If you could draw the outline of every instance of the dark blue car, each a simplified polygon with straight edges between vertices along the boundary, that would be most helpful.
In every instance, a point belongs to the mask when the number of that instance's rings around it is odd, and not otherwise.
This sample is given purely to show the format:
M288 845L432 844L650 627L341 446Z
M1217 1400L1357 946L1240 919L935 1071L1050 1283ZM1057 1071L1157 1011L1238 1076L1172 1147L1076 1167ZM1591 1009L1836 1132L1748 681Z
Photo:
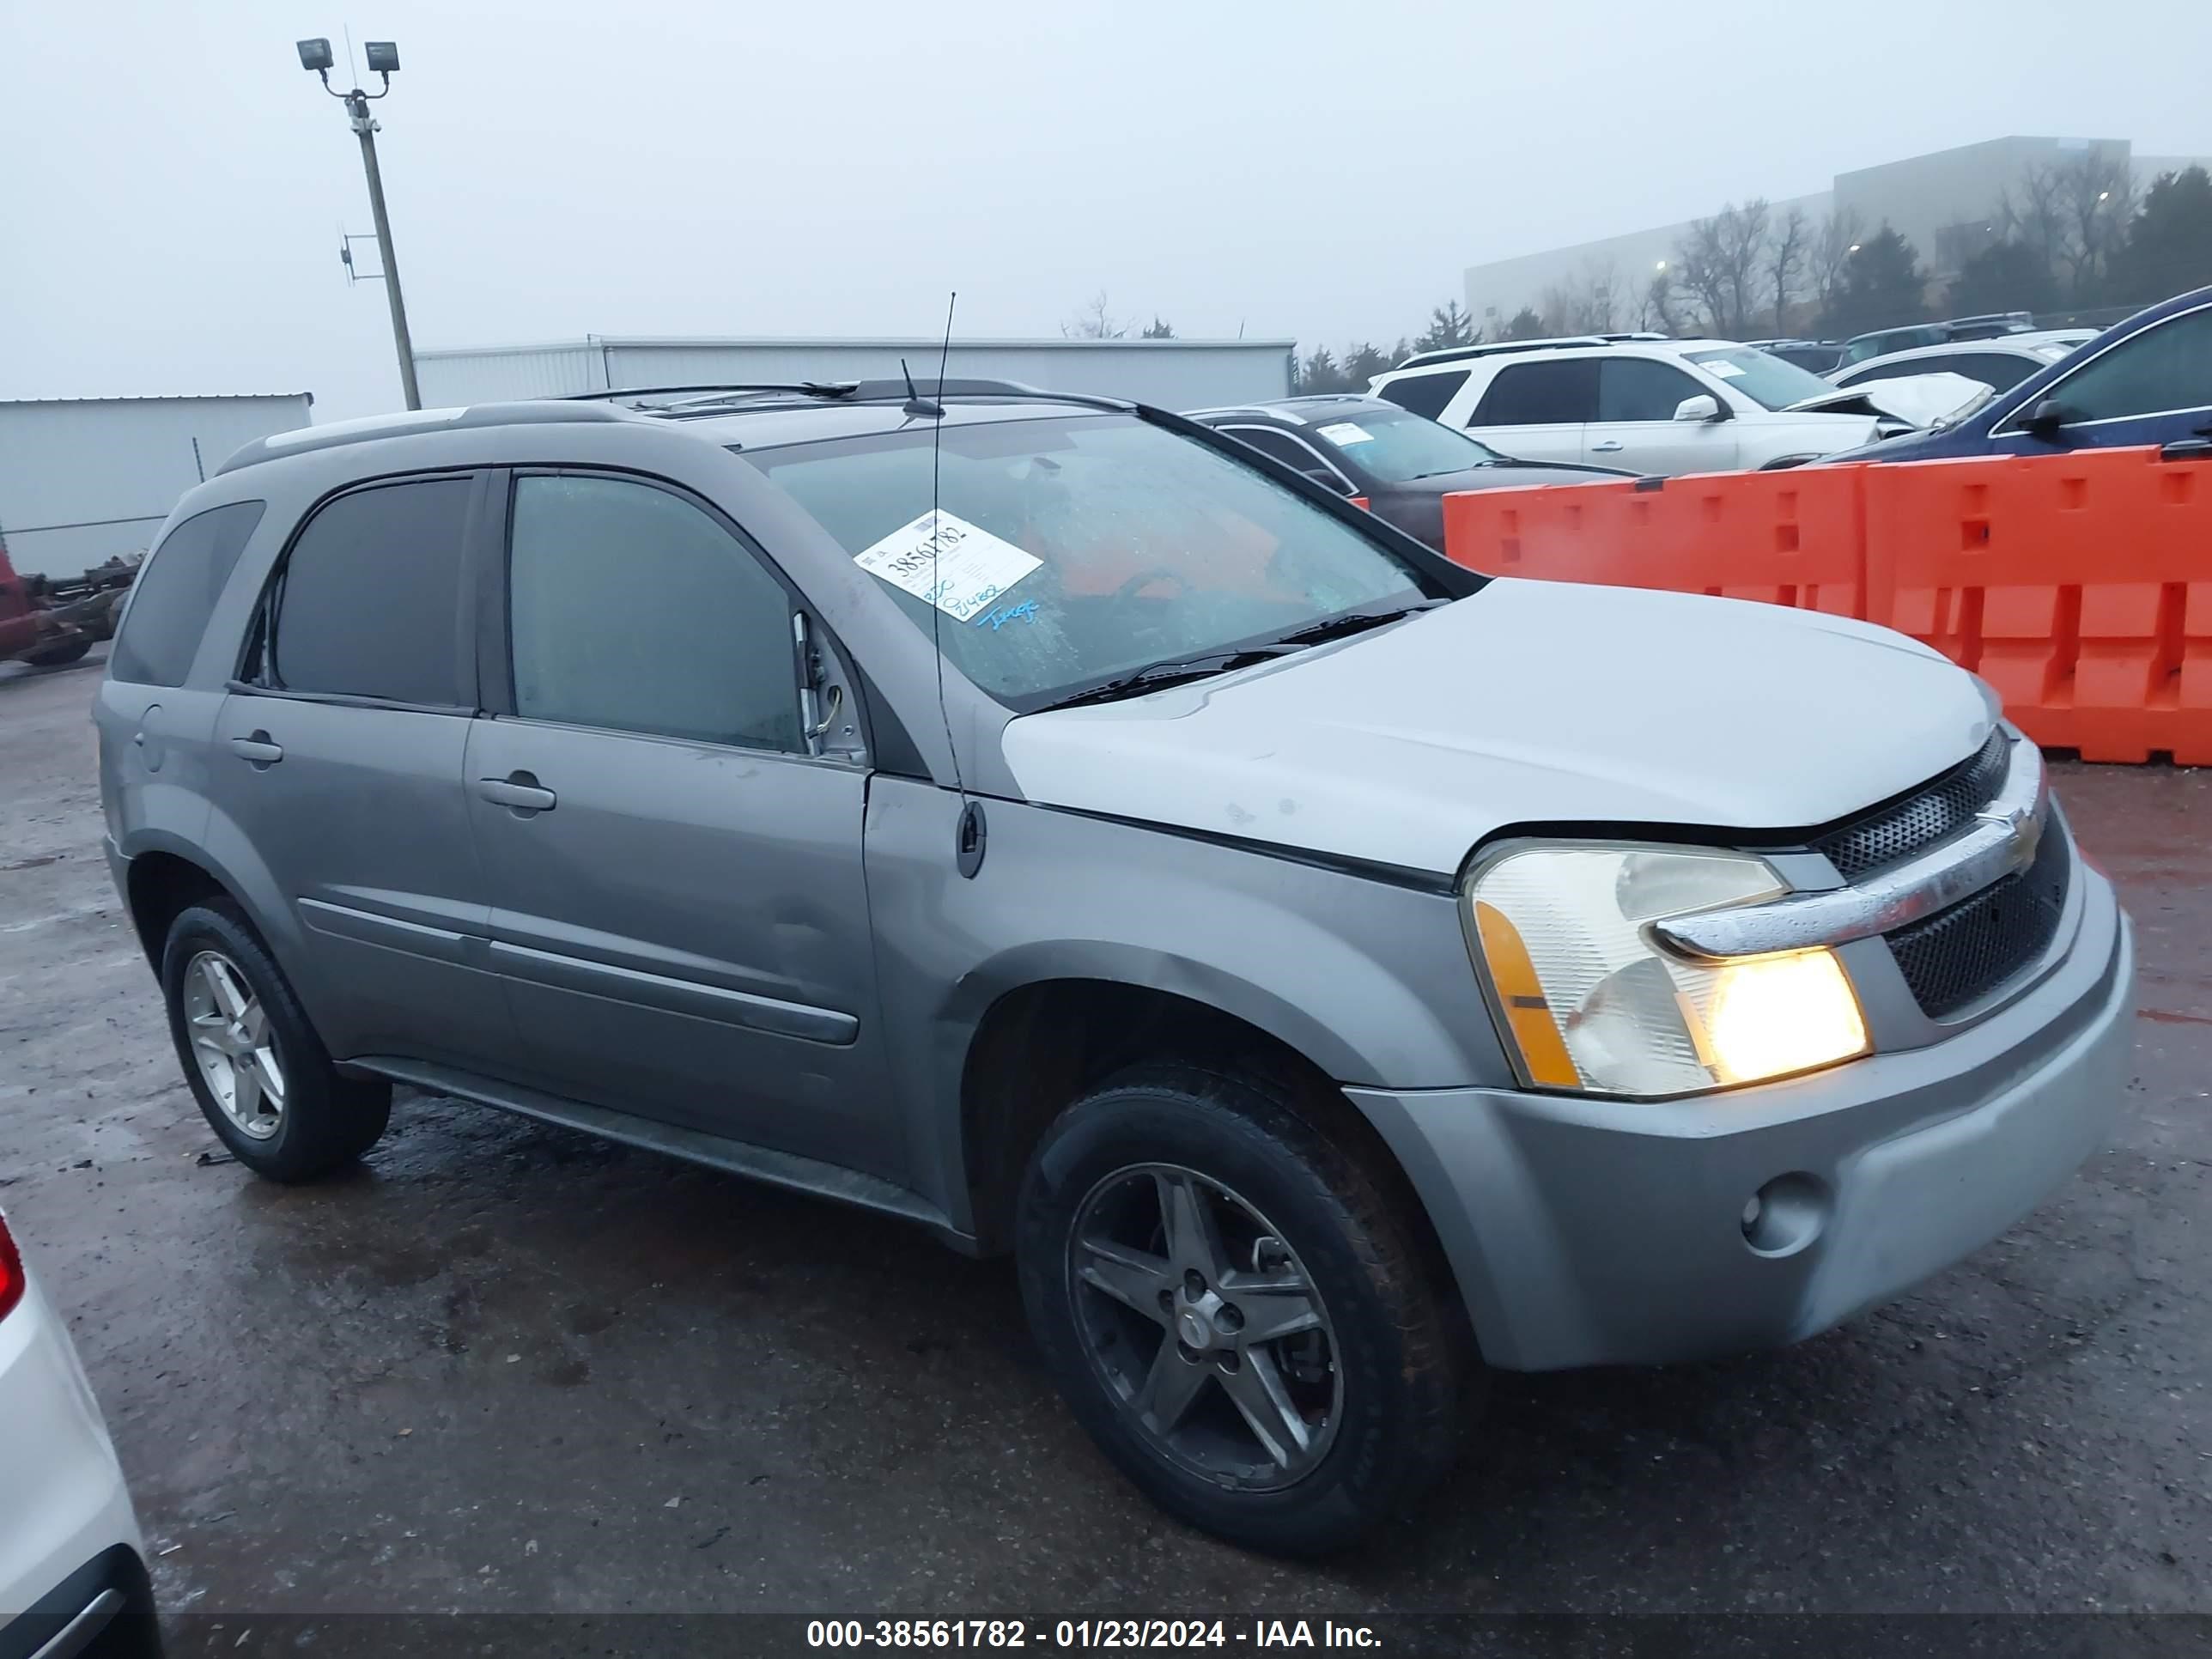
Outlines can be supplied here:
M1828 460L1903 461L1978 456L2047 454L2087 447L2154 445L2212 457L2212 286L2169 299L2124 321L1950 425L1897 437L1831 456Z

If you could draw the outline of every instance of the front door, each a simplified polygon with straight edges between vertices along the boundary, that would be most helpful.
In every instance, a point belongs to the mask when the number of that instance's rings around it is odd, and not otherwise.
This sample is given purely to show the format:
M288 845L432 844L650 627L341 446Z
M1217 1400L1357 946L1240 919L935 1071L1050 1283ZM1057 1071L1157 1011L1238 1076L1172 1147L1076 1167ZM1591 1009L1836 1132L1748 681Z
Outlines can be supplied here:
M1622 467L1639 473L1673 476L1734 470L1739 464L1740 445L1735 421L1680 421L1674 413L1682 402L1702 395L1722 398L1680 368L1652 359L1625 356L1604 359L1599 368L1597 419L1584 428L1583 459L1593 464Z
M488 965L487 908L463 794L463 764L474 703L461 576L469 517L480 481L465 473L357 488L320 507L297 535L265 601L244 690L233 690L217 712L209 757L210 849L245 881L266 880L275 890L249 894L289 936L274 940L323 1039L336 1057L398 1056L482 1071L510 1050L510 1027L501 986Z
M889 1113L861 853L867 774L845 760L810 757L803 734L790 594L732 530L687 494L635 478L568 471L512 477L505 566L511 672L486 697L501 713L474 723L465 765L474 838L489 880L492 958L504 979L520 1040L514 1080L559 1094L898 1178L905 1163Z
M2076 448L2201 443L2212 439L2212 304L2164 319L2095 355L2007 416L1992 434L1996 453L2035 455ZM2061 418L2056 428L2027 428L2025 418L2046 398L2057 404Z

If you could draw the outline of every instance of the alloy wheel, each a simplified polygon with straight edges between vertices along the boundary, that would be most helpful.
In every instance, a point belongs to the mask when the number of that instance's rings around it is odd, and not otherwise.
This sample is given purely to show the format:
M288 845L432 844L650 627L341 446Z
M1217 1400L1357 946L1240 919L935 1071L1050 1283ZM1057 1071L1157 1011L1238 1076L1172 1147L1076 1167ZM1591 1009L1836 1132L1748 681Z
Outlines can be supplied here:
M1342 1412L1342 1381L1328 1315L1311 1276L1261 1211L1224 1184L1182 1166L1157 1164L1125 1167L1098 1182L1077 1211L1066 1263L1078 1330L1091 1364L1152 1445L1175 1464L1216 1485L1239 1491L1282 1490L1310 1474L1327 1453Z
M193 1055L211 1095L232 1125L257 1141L272 1138L283 1125L286 1077L264 1009L234 963L218 951L198 951L187 965L181 982L184 1012Z

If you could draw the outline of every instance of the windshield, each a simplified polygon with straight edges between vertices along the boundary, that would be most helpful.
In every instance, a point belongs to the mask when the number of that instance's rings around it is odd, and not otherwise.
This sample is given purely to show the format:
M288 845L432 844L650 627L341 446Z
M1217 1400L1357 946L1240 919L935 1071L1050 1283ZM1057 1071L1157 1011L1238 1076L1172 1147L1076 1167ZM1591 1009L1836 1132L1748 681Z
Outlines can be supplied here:
M934 630L945 656L977 686L1024 713L1147 665L1271 639L1345 613L1414 605L1444 593L1443 586L1267 476L1198 442L1127 415L944 423L937 489L941 512L934 553L931 548L932 434L929 422L866 437L738 452L800 504L882 586L918 629L933 631L929 592L938 593Z
M1836 386L1808 371L1759 349L1746 346L1686 353L1686 359L1729 383L1734 388L1769 410L1779 410L1807 399L1835 392Z
M1497 464L1505 459L1499 453L1454 428L1399 409L1362 410L1344 417L1320 422L1308 430L1376 478L1389 483L1401 483Z

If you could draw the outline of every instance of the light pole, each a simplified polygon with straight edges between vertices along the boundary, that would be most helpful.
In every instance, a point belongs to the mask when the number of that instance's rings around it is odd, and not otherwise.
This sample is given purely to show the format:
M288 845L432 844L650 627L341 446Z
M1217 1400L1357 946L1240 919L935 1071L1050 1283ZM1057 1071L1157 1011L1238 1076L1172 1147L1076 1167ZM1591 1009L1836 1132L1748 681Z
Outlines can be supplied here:
M351 127L359 138L406 406L417 410L421 404L400 279L387 215L374 142L378 125L367 108L370 100L389 95L390 76L400 68L395 42L366 41L363 48L368 69L383 77L379 93L370 95L358 87L343 94L329 86L329 72L334 60L327 38L299 40L297 49L302 68L318 74L325 90L345 103Z

